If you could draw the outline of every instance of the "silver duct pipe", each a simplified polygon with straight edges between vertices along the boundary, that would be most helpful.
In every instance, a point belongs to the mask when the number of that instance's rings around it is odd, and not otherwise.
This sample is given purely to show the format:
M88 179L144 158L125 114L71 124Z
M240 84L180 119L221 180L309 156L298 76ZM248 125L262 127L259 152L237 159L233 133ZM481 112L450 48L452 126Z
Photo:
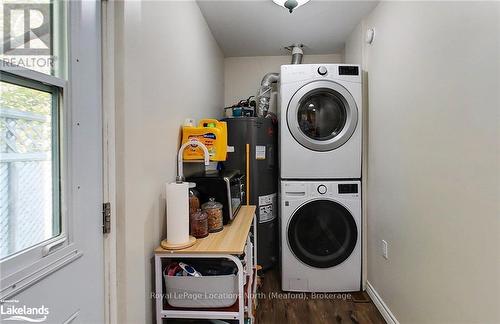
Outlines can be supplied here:
M293 46L292 51L292 59L291 64L301 64L302 62L303 55L303 51L300 45L295 45L297 46Z
M269 109L269 104L271 96L272 84L278 82L280 77L280 73L272 72L266 74L261 81L261 86L259 89L256 97L257 111L258 116L266 116ZM291 64L301 64L302 62L303 54L302 45L293 45L293 47L287 49L291 50L292 56Z
M292 56L291 64L301 64L302 62L303 54L302 45L295 45L291 48ZM269 73L267 73L263 78L261 82L261 86L269 86L273 83L276 83L279 79L279 73L273 72ZM286 48L290 49L289 47Z
M263 78L261 82L261 86L258 90L256 97L257 111L256 111L258 116L263 117L267 115L269 109L269 105L271 97L272 88L272 84L278 82L280 74L275 72L271 72L266 74Z
M269 86L273 83L275 83L279 80L280 74L275 72L270 72L272 73L267 73L263 78L261 82L261 86L265 87Z

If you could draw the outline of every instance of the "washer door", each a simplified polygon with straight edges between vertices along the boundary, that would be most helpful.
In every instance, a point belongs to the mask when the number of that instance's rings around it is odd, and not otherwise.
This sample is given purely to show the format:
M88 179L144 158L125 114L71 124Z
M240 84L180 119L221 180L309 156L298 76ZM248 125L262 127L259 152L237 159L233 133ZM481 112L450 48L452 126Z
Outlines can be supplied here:
M313 200L299 207L291 217L288 226L288 242L291 249L294 254L299 260L308 265L317 268L327 268L335 266L343 262L350 256L356 245L358 237L358 233L356 223L352 215L345 207L334 201L328 200Z
M287 111L287 121L290 131L297 142L309 149L317 151L331 151L341 146L346 143L355 131L358 120L358 110L354 99L347 89L335 82L322 80L309 83L305 85L296 92L289 103Z

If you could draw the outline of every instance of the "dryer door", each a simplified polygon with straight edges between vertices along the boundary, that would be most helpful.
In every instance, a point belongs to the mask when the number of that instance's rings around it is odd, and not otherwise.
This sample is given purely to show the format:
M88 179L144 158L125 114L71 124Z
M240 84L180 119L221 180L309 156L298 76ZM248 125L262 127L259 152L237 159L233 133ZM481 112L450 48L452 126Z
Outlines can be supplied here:
M336 82L323 80L311 82L305 85L296 92L289 103L287 111L287 121L289 129L296 141L305 147L312 150L319 151L331 151L341 146L346 143L355 131L358 120L358 109L354 99L348 90Z
M287 232L288 244L296 258L308 265L317 268L327 268L335 266L346 260L352 253L356 245L358 238L358 233L356 223L350 212L343 205L331 200L313 200L302 205L292 215L289 222Z

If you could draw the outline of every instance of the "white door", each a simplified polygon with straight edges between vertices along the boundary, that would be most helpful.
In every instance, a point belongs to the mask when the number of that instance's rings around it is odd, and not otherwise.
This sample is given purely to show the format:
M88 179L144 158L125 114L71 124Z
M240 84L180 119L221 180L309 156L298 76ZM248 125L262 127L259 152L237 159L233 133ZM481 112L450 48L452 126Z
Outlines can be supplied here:
M104 323L103 231L102 226L102 133L100 15L100 1L15 1L3 0L3 21L10 21L8 30L3 30L4 51L2 51L0 117L0 243L1 307L0 322L13 323L25 321L49 323Z

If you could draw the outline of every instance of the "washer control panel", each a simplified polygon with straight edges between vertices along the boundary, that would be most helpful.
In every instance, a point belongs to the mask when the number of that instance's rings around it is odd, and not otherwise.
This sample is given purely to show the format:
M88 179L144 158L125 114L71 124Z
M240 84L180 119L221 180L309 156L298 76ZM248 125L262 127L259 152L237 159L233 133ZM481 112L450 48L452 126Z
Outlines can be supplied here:
M330 181L321 182L303 181L291 181L282 183L281 192L282 198L286 200L301 200L305 197L327 198L336 197L342 197L347 199L359 197L361 188L361 184L357 181L344 181L340 182Z

